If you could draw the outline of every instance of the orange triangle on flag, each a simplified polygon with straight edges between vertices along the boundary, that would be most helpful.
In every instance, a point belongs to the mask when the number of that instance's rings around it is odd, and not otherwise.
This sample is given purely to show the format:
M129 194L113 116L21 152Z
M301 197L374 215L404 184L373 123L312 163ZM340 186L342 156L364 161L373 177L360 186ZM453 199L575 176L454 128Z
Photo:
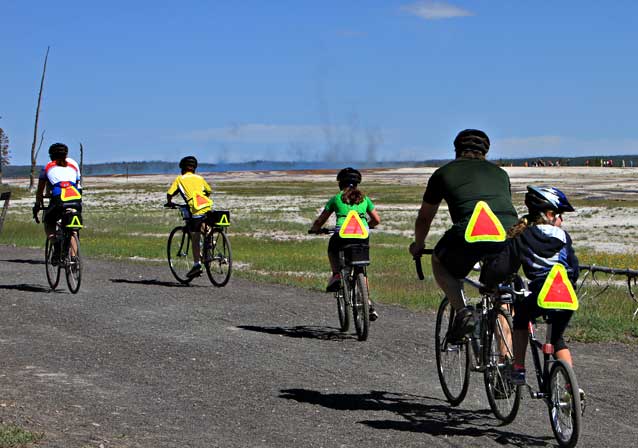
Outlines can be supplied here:
M577 310L579 306L578 299L570 280L569 280L565 266L561 264L555 264L552 268L539 293L537 301L538 306L545 309Z
M197 193L195 193L193 197L193 206L195 210L200 210L208 206L212 205L212 201L207 197L201 194Z
M349 238L364 239L368 238L368 230L366 225L365 225L357 212L353 210L351 210L346 217L340 229L339 234L340 238Z
M506 232L497 216L492 211L487 203L483 201L478 201L466 228L465 233L465 240L470 243L479 242L498 242L505 241L506 237Z
M73 186L68 186L64 188L62 188L60 197L63 202L81 199L81 195L77 189Z

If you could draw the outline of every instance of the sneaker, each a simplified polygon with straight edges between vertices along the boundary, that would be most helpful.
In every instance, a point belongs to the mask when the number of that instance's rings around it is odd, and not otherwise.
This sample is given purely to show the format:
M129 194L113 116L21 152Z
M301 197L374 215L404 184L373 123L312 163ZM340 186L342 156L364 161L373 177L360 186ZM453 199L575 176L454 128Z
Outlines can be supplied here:
M194 264L190 271L185 275L189 278L193 278L202 274L202 268L201 264Z
M526 373L525 368L518 366L513 366L513 367L510 373L510 380L513 385L525 385L526 383Z
M371 307L369 310L369 320L372 321L376 321L379 317L379 315L374 308L375 307Z
M335 292L339 290L341 279L341 275L340 273L336 273L331 276L329 280L326 288L326 292Z
M469 335L473 332L475 324L473 309L470 307L464 307L456 313L452 326L449 330L447 336L448 343L454 344L465 343L467 340Z

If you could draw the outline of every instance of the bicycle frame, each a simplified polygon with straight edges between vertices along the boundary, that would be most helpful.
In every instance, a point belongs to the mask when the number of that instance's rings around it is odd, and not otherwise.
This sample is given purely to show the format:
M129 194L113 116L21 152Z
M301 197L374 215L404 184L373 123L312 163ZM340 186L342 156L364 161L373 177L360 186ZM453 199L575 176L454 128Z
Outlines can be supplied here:
M551 323L547 323L546 339L544 344L539 341L536 336L535 326L535 322L528 322L529 340L538 386L538 392L529 387L530 397L536 399L544 399L548 397L547 388L551 366L555 361L554 356L554 348L551 342L551 333L552 327ZM539 352L543 352L543 359L542 364Z

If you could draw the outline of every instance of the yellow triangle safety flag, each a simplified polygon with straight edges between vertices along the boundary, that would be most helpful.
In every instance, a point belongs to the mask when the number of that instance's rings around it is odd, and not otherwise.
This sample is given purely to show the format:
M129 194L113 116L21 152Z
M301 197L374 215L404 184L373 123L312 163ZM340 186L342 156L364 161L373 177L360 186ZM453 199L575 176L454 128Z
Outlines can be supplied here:
M491 210L488 204L483 201L479 201L475 206L473 213L469 221L465 231L465 239L468 243L483 242L501 242L506 240L506 232L497 216Z
M212 205L212 200L202 194L198 193L195 193L192 200L193 200L193 206L194 210L198 211L204 208L209 207Z
M61 200L64 202L76 200L80 200L81 199L81 195L77 189L73 186L68 186L61 189Z
M74 215L70 223L65 226L68 228L83 228L83 226L81 223L78 215Z
M230 224L229 220L228 219L228 215L225 213L224 212L221 216L221 217L217 223L215 223L215 225L220 226L229 226Z
M357 212L353 210L351 210L346 217L340 229L339 234L340 238L347 238L364 239L368 238L368 230L366 225L365 225Z
M552 268L542 287L538 297L537 303L540 308L548 309L577 310L579 306L578 299L571 282L568 277L565 266L561 264L555 264Z

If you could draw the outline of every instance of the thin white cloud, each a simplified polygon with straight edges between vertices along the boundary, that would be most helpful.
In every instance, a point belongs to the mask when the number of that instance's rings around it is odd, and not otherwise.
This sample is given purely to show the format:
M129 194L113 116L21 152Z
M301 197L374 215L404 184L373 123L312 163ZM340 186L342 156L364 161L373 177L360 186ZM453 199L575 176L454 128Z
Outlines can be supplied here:
M256 143L260 144L279 143L283 143L300 140L314 140L319 138L323 135L322 127L314 125L283 125L261 124L235 124L225 127L213 128L193 131L185 135L186 138L198 141L207 141L233 143Z
M475 15L471 11L458 7L448 3L435 1L420 1L414 3L402 6L401 10L427 20L435 20L448 19L460 17L466 17Z

